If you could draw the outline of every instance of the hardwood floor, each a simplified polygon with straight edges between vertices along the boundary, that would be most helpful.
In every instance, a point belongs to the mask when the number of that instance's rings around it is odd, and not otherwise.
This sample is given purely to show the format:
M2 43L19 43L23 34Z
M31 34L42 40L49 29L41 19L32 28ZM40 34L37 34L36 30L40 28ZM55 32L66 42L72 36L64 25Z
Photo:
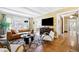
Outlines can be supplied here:
M43 45L43 47L39 47L43 49L42 51L45 52L75 52L76 51L75 48L71 47L69 44L68 38L66 33L65 35L64 33L64 36L61 36L55 39L54 41L50 42L45 42Z
M43 51L48 52L64 52L71 51L71 48L68 44L67 40L65 38L61 37L60 37L56 39L50 43L50 41L48 45L48 43L43 45Z
M76 49L70 45L69 39L68 38L68 34L67 33L63 35L58 37L59 38L54 39L54 41L50 42L46 42L46 41L41 45L40 45L31 52L76 52ZM21 48L20 50L22 50Z

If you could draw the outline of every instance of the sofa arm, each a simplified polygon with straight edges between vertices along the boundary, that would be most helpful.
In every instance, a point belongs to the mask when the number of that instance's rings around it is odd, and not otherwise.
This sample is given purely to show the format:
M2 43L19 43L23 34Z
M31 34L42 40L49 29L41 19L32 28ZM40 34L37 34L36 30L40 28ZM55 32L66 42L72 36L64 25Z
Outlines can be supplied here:
M14 34L12 35L13 39L17 39L21 38L21 35L19 34Z

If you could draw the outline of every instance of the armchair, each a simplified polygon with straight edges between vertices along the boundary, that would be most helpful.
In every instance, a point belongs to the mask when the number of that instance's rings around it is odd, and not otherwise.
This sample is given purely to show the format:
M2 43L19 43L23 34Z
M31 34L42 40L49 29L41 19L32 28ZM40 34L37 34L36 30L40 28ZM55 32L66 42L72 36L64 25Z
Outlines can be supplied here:
M43 40L48 41L53 41L54 39L54 32L50 31L50 33L44 33L42 36Z

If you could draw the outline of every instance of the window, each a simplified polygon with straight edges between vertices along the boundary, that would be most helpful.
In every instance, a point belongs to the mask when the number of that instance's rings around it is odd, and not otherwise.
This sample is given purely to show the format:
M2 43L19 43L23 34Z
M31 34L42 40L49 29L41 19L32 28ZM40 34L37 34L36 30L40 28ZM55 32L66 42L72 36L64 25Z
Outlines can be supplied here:
M17 30L22 29L28 29L29 27L29 22L23 22L26 21L24 20L29 21L28 18L15 17L13 17L12 23L12 27Z
M15 30L24 29L28 29L29 27L29 21L28 18L15 16L7 15L6 16L6 21L11 24L10 25L9 29L17 29ZM24 22L24 21L28 21L28 22Z
M12 29L11 28L12 24L11 26L12 21L11 23L11 17L6 16L6 22L10 23L10 25L8 29Z

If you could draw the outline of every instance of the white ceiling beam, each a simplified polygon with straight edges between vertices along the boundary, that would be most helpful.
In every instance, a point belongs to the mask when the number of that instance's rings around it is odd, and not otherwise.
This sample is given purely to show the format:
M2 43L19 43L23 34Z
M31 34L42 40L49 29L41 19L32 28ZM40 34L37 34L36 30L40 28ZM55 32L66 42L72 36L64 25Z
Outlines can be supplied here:
M48 13L53 12L62 8L57 7L0 7L0 12L7 13L8 14L21 15L19 16L23 15L21 16L32 17L38 17L44 15Z
M19 16L17 15L21 16L28 17L33 17L33 15L31 15L20 13L15 11L9 10L5 8L0 7L0 12L6 14L10 14Z
M44 7L28 7L28 8L37 12L41 14L42 14L47 11L43 11ZM40 8L41 8L41 9L40 10Z
M12 7L10 8L5 8L11 10L18 12L25 14L37 16L41 14L38 14L27 9L25 9L21 7Z
M31 11L32 12L39 14L43 14L37 10L34 10L28 7L21 7L23 8ZM34 7L33 6L33 8L34 8Z

